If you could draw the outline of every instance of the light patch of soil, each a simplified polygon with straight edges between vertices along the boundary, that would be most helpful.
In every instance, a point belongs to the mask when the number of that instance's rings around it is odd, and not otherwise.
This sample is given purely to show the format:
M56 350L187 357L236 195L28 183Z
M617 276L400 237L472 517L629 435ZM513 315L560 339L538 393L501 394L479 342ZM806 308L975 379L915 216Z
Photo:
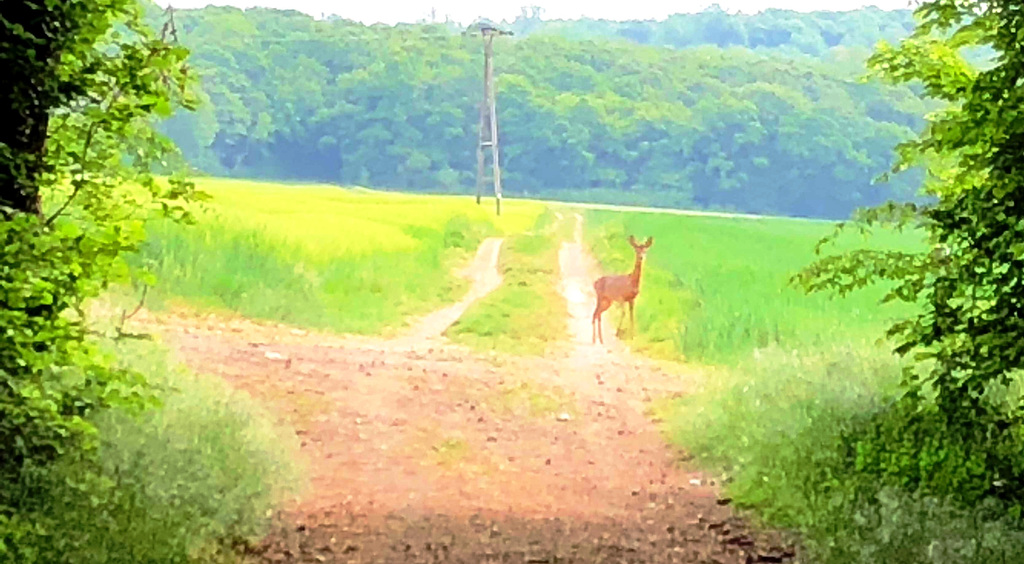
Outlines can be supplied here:
M597 358L607 358L607 353L611 352L621 355L626 351L615 333L616 324L612 322L613 311L609 310L604 313L604 321L608 321L602 333L605 344L593 343L594 335L592 323L592 316L595 308L596 296L593 286L598 270L595 260L585 251L582 239L582 216L575 213L574 241L563 241L559 254L559 263L561 274L560 290L568 304L569 325L571 341L577 345L577 353Z
M683 467L644 412L652 398L685 393L701 380L700 372L636 358L607 330L604 346L590 344L594 263L581 246L578 222L576 240L562 245L559 259L570 324L569 340L545 358L485 356L448 343L440 335L475 300L501 284L496 267L501 240L486 240L469 271L474 287L461 302L425 318L404 335L392 340L340 337L236 319L144 314L133 324L162 332L182 361L196 371L221 377L265 403L285 423L294 427L311 472L309 491L284 511L273 534L247 555L254 562L720 562L788 562L794 553L777 535L753 531L719 498L713 478Z

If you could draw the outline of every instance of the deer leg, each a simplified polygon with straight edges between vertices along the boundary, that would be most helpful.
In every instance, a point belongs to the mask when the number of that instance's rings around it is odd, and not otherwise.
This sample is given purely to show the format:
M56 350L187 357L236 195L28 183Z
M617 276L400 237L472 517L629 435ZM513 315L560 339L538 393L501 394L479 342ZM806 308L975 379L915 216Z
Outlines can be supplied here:
M596 304L594 313L592 317L592 344L596 344L597 338L598 325L600 321L601 309L600 310L601 303L599 298Z
M630 300L628 303L631 325L631 335L635 335L635 328L634 305L634 300Z
M592 329L594 329L596 324L596 338L603 344L602 317L603 312L608 309L610 303L606 300L599 298L598 299L592 322ZM592 337L592 341L594 341L593 336Z

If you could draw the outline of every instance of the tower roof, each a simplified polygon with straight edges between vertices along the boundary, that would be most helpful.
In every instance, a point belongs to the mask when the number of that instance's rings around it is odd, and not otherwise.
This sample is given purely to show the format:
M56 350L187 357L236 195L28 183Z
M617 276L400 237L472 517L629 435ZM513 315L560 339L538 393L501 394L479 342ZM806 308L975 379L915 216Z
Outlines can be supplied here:
M511 32L500 25L487 18L479 18L467 27L466 31L471 33L482 32L496 32L505 35L511 35Z

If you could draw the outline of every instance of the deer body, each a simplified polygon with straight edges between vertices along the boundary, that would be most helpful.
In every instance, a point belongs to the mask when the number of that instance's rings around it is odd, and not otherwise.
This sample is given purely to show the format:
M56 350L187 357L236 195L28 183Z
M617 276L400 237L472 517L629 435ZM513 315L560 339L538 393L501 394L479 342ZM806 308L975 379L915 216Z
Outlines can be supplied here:
M634 310L634 302L639 293L639 287L643 260L648 248L653 244L653 238L649 237L644 244L638 244L632 235L628 240L633 247L636 256L633 270L630 274L605 276L598 279L594 284L597 301L592 321L592 341L596 343L599 338L603 345L603 340L601 316L615 302L628 304L630 313L631 329L635 329Z

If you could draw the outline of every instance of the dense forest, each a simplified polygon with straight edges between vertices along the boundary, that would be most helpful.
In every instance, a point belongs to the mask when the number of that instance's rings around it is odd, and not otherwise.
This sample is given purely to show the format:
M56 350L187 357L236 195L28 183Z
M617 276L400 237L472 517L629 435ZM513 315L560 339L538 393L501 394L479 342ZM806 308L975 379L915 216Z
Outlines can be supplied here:
M903 174L883 184L873 182L893 161L893 146L920 131L929 104L909 87L860 81L866 49L877 39L897 37L912 25L908 13L864 10L844 14L769 12L756 16L737 16L713 10L658 22L546 22L533 10L508 25L521 34L498 40L495 47L504 181L507 194L822 217L846 217L854 208L915 197L921 175ZM207 102L198 112L174 117L165 128L196 168L211 174L318 181L436 192L469 192L474 184L476 127L481 86L482 51L479 37L462 35L451 22L369 26L341 19L317 20L295 11L211 8L176 13L180 40L191 49ZM649 34L632 33L641 23Z

